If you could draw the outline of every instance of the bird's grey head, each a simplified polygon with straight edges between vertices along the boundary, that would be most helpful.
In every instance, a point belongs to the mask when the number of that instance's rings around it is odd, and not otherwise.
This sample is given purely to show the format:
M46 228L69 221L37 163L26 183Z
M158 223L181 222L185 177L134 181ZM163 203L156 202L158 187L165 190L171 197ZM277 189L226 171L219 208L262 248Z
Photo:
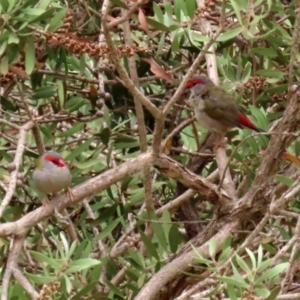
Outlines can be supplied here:
M214 84L212 80L208 77L204 75L194 75L187 84L186 87L186 91L190 91L193 93L199 93L203 90L206 89L211 86L214 86Z

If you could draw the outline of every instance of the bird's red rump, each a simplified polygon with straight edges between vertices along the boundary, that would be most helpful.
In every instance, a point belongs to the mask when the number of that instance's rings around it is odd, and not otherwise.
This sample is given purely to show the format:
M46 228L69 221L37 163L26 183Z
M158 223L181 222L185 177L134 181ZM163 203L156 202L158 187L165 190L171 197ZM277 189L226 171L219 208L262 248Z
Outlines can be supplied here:
M250 129L256 130L258 129L244 114L240 113L239 116L239 121L241 125Z
M64 160L60 158L49 155L46 155L45 158L46 160L50 161L56 165L60 167L64 167L66 165Z
M204 84L204 82L200 79L194 79L192 80L191 80L187 83L186 88L191 88L198 84Z

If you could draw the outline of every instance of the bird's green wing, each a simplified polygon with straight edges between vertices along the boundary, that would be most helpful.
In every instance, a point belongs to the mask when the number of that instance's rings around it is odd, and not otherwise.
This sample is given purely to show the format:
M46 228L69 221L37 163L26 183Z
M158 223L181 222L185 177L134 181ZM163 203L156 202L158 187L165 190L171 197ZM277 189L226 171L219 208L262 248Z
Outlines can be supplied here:
M239 108L237 104L233 101L233 96L228 93L219 87L215 86L215 87L206 91L202 94L202 98L204 101L204 109L207 115L211 118L219 121L226 126L231 127L240 126L239 119Z

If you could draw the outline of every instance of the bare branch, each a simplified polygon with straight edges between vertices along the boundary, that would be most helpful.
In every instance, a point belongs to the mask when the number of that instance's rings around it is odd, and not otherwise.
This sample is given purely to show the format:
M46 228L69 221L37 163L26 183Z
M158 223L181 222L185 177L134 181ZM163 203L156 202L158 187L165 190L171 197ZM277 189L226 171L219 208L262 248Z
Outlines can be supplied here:
M147 133L144 116L143 107L141 102L135 94L134 101L136 113L139 134L140 142L140 146L141 152L147 152ZM151 174L148 166L143 171L143 182L145 193L145 207L147 212L149 216L154 210L152 194L151 181ZM133 82L137 89L139 89L139 83L136 64L134 57L128 57L129 72L130 76ZM123 25L124 37L125 43L130 47L133 45L130 28L129 22L127 18ZM122 11L122 16L126 18L127 14L123 8Z
M2 287L1 300L8 300L8 293L9 283L10 279L13 274L15 269L17 269L18 259L20 253L22 249L23 244L25 237L25 233L24 235L16 236L12 239L12 243L7 262L2 282ZM31 287L31 290L34 291L33 287Z
M23 274L19 268L15 268L14 267L13 274L15 278L28 294L34 299L39 295L37 291L36 291L32 285L28 280Z

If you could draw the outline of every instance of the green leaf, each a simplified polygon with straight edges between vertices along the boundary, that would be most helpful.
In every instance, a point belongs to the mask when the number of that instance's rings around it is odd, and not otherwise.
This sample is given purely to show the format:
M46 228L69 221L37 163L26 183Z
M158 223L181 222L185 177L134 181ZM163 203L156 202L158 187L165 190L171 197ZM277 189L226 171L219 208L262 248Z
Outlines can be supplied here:
M163 31L169 32L169 28L165 25L162 23L160 23L153 19L147 17L146 19L148 24L149 25L153 27L155 29Z
M9 4L8 13L12 13L12 11L16 8L17 8L18 5L19 7L20 2L16 5L17 0L9 0Z
M187 15L187 13L186 2L183 0L174 0L174 10L177 22L182 22L182 14Z
M265 69L267 70L259 70L257 71L257 75L264 77L269 77L273 78L282 79L285 75L285 73L277 70Z
M77 95L79 96L75 96L68 99L65 105L65 109L70 113L76 111L76 112L81 108L90 103L89 101L81 96Z
M162 33L159 43L159 45L158 45L156 54L157 56L163 53L163 51L165 44L165 33Z
M76 261L71 262L70 267L63 272L66 274L71 274L69 273L79 272L85 269L101 264L101 261L99 260L94 259L90 258L86 258L84 259L80 259Z
M261 264L263 257L263 248L261 244L258 249L257 258L257 263L255 267L256 268Z
M243 28L242 27L238 27L230 30L227 30L227 31L221 34L220 35L217 39L218 42L222 42L227 41L234 38L235 37L240 34L243 30Z
M52 0L43 0L39 2L38 8L43 9L45 9L45 11L48 7L51 1Z
M251 75L252 68L252 64L249 62L248 61L244 67L242 74L241 80L244 82L247 82L249 79Z
M119 0L109 0L118 7L125 8L123 9L128 9L128 7L123 1Z
M53 259L48 256L45 255L40 252L30 251L31 256L40 262L45 263L46 263L51 267L52 267L57 270L62 267L62 265L56 262L57 261Z
M63 109L64 106L66 93L65 87L66 89L65 83L61 80L59 80L57 81L58 95L60 105Z
M179 50L180 49L179 40L179 31L177 31L176 33L175 31L173 38L171 48L172 51L175 52Z
M68 294L70 294L70 293L72 289L72 284L68 276L67 277L65 273L64 273L62 274L65 282L65 289Z
M154 231L154 234L158 241L161 247L167 252L168 252L167 242L166 235L166 234L161 225L159 222L157 223L158 219L153 214L152 219L154 222L152 222L152 227Z
M258 108L254 106L250 105L249 108L249 109L251 112L255 117L258 121L259 126L258 127L262 128L264 130L268 130L268 122L266 117L262 111Z
M87 240L83 240L76 248L73 257L74 260L78 260L80 258L88 258L90 253L92 249L92 242Z
M269 48L252 48L251 51L252 52L255 54L265 57L274 58L278 56L277 53L277 51L273 49Z
M256 259L254 253L249 249L247 248L245 249L249 256L251 260L252 264L252 268L254 269L258 268L257 267Z
M96 159L91 159L88 161L74 161L73 164L74 164L76 168L84 170L89 168L96 169L97 167L98 171L105 169L106 167L107 166L100 162L99 163L99 158L94 158Z
M72 127L64 132L59 133L57 136L60 137L69 137L76 133L78 133L82 131L84 127L84 124L82 123L78 123L76 124Z
M213 239L209 242L209 254L211 258L214 258L216 254L217 246L217 240Z
M81 144L72 151L66 158L67 161L71 161L76 157L83 153L88 149L90 145L94 140L94 138L92 137L88 139L88 140Z
M276 286L278 287L273 288L270 294L265 300L276 300L278 295L279 295L281 289L280 286Z
M41 99L49 98L56 94L56 91L54 87L52 86L45 86L40 88L39 88L34 91L32 98L36 100Z
M8 73L8 69L9 65L7 56L5 56L1 58L0 65L0 74L2 75L6 75Z
M262 272L267 268L269 267L272 262L272 260L271 259L267 259L265 260L260 263L258 263L257 270L257 272L261 273Z
M227 284L229 284L233 286L244 288L248 288L249 285L244 281L229 277L215 277L218 279L222 281Z
M105 145L107 145L109 143L110 137L111 132L110 129L106 127L107 128L105 128L101 131L99 135L100 135L101 142Z
M163 23L162 24L164 23L164 17L161 9L159 5L155 2L153 2L153 8L154 14L159 23Z
M234 263L231 261L232 269L235 279L239 280L240 281L244 281L243 277L241 275L237 269Z
M288 84L281 84L277 86L275 86L267 87L264 92L265 93L269 93L271 94L285 92L287 90Z
M197 6L196 1L194 0L187 0L186 2L186 6L188 15L192 21L194 19L195 13Z
M230 4L231 4L233 8L237 18L240 24L241 25L243 26L244 25L243 22L241 15L241 11L242 9L240 4L239 1L234 0L230 0Z
M1 0L0 3L1 10L0 11L1 13L5 13L8 12L9 5L9 1L7 0Z
M276 180L286 186L292 186L294 182L294 178L293 180L292 178L281 175L276 175Z
M226 247L225 250L224 248L218 259L218 262L225 262L228 258L231 252L231 248L230 247Z
M237 297L234 286L230 284L227 284L227 292L230 299L231 300L237 300Z
M238 255L237 254L235 255L236 261L237 263L244 272L246 272L247 276L248 275L252 273L251 270L247 264L244 259L243 259Z
M261 297L265 298L264 299L270 295L270 291L268 289L264 288L254 288L254 292L257 296Z
M69 244L67 240L64 232L60 232L59 234L61 241L62 246L63 244L63 255L65 256L69 251Z
M33 282L37 284L47 284L49 283L57 280L57 277L55 276L44 276L40 274L38 275L34 275L30 273L25 272L27 278Z
M55 14L50 23L47 29L48 32L53 32L55 31L63 25L63 21L62 20L66 14L67 12L67 8L62 8L64 9L61 9Z
M18 110L18 109L11 101L6 98L2 96L0 96L0 101L1 105L6 111L10 111L14 112Z
M125 299L124 296L120 291L117 286L116 286L109 281L106 281L106 283L109 288L114 294L119 296L120 297L122 298L120 299ZM118 297L114 297L111 299L115 299ZM99 297L98 299L100 299Z
M11 32L7 30L3 30L0 36L0 43L4 43L2 42L7 41L11 33Z
M195 258L200 264L204 264L208 266L209 268L213 262L212 261L205 258L203 258L203 257L196 247L192 244L191 245L191 246L193 250L197 255Z
M158 260L159 260L159 256L154 246L151 241L144 233L145 232L140 231L140 233L141 239L145 246L148 253L149 257L153 257Z
M35 49L34 42L32 37L29 37L27 42L25 62L25 67L26 73L30 75L34 69L35 63Z
M123 218L121 217L120 217L116 219L106 226L102 231L102 232L95 237L95 240L101 240L105 238L112 233L113 229L118 225L119 225L119 224Z
M131 265L139 270L144 271L145 269L145 261L143 256L141 252L139 251L135 251L129 248L128 247L127 251L129 255L127 258L131 263Z
M8 43L9 45L14 44L18 44L20 41L19 37L14 33L10 33L8 40Z
M83 296L85 296L89 294L89 292L92 292L97 284L99 282L97 281L93 281L91 282L86 285L75 295L71 298L69 299L72 300L82 300L83 298Z
M287 262L285 263L283 263L279 264L267 271L263 274L257 279L256 278L256 283L259 283L266 280L269 280L278 275L282 272L288 267L289 263Z
M182 237L179 231L177 226L173 224L172 224L170 229L168 237L169 241L170 249L173 253L177 253L175 252L177 251L179 246L182 242Z
M42 9L36 10L38 9L31 10L27 10L26 13L31 14L35 16L28 20L29 23L36 23L53 17L54 13L56 10L57 9L53 7L51 8L50 8L45 11ZM39 16L36 16L37 15Z

